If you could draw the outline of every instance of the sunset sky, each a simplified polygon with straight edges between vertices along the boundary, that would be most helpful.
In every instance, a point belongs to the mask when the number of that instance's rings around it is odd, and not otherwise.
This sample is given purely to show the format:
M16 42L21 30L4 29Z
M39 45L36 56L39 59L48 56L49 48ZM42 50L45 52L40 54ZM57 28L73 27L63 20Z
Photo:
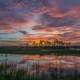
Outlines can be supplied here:
M80 42L80 0L0 0L0 41L2 44L2 41L16 41L17 44L21 42L25 42L27 40L38 40L40 39L47 40L45 39L49 40L57 38L57 39L70 41L79 42Z

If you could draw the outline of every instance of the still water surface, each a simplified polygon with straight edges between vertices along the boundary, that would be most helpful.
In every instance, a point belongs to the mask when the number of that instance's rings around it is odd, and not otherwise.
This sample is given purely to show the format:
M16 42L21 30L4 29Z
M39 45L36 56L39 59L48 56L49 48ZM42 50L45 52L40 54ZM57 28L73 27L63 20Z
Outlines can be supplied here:
M49 55L25 55L21 54L19 55L15 54L17 55L13 54L7 54L7 56L4 54L0 54L0 63L7 61L9 63L13 62L14 63L18 64L20 66L26 66L27 64L31 64L29 65L36 63L34 64L38 63L42 65L44 64L45 65L50 65L50 63L53 67L57 66L60 66L62 68L73 68L77 67L77 69L80 69L80 56L63 56Z

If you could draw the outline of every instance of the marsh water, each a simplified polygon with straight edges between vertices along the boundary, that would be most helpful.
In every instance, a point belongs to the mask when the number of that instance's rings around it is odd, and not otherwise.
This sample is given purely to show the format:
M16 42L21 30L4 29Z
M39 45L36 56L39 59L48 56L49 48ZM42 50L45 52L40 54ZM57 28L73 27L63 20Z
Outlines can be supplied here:
M62 68L73 68L77 67L77 69L80 69L80 56L63 56L49 55L28 55L18 54L20 55L14 54L0 54L0 63L8 62L6 63L10 64L8 63L14 63L18 65L20 66L18 67L23 66L27 67L26 66L26 64L31 64L35 63L35 64L39 63L40 65L44 65L42 64L46 65L50 65L50 64L54 67L58 66Z
M17 73L18 70L22 70L26 72L25 74L26 74L26 80L28 79L29 80L38 80L37 78L41 78L39 80L43 80L41 79L48 80L66 80L64 79L69 80L80 80L80 56L65 56L49 55L28 55L18 54L20 55L14 54L0 54L0 66L1 64L5 66L6 66L5 64L9 65L10 67L11 68L3 69L7 67L2 68L3 71L2 72L6 70L7 74L12 75L7 72L11 72L13 70ZM25 79L20 79L23 78L24 76L25 75L20 75L19 78L19 79L18 79L14 76L15 79L18 80L25 80ZM30 77L27 75L31 75ZM5 72L4 75L6 75ZM18 74L19 76L19 73ZM11 78L12 80L12 77ZM32 79L31 78L32 76ZM35 79L34 78L35 76Z

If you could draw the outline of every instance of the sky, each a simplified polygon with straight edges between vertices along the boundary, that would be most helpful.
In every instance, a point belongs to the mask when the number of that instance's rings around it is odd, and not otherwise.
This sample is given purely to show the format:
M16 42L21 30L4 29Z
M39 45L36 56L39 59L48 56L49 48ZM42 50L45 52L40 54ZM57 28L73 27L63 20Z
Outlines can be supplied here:
M41 40L39 39L45 40L49 40L58 39L67 41L76 42L80 42L80 0L0 0L0 41L8 41L6 40L13 41L18 41L19 43L22 42L26 42L26 40Z

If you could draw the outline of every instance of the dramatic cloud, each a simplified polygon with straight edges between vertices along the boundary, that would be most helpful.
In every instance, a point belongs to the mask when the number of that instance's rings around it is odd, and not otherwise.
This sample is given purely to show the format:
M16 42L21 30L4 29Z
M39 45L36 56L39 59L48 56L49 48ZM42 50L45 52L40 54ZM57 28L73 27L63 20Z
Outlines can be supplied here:
M26 40L37 39L35 40L44 39L48 39L48 40L57 38L65 40L73 41L77 41L76 42L80 40L80 9L80 0L0 0L0 40L5 39L10 39L10 40L14 38L15 40L20 39L20 40L24 39L24 41ZM8 36L10 37L5 37Z

